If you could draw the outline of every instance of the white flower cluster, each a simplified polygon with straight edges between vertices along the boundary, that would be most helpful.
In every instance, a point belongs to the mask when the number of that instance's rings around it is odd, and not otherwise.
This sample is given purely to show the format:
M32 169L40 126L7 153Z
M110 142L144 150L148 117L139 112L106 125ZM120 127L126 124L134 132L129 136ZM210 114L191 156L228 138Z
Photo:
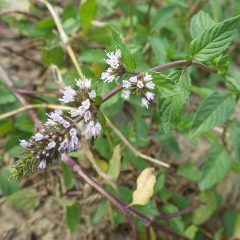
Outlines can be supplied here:
M142 95L142 99L141 100L142 106L145 106L147 109L152 99L153 101L155 94L151 91L155 89L155 85L152 80L152 76L150 74L146 73L145 74L143 77L144 78L138 79L136 75L132 77L128 80L124 80L122 81L123 87L124 89L122 93L122 97L126 99L131 95L131 93L141 94Z
M107 53L108 60L107 58L105 61L109 66L109 68L101 74L101 79L105 81L103 82L107 82L109 83L113 81L118 75L119 69L121 67L120 62L121 57L121 53L120 49L118 49L114 52L111 52Z
M52 156L52 154L55 154L54 148L57 147L59 153L63 153L65 150L72 151L77 150L80 146L80 137L77 136L77 130L74 128L68 129L71 125L62 115L62 110L58 109L48 114L47 114L49 118L45 124L43 129L39 132L34 135L28 142L25 140L20 140L20 145L23 147L37 159L41 161L38 166L39 169L44 169L46 166L46 160Z
M101 131L101 124L97 120L97 111L93 101L96 96L95 90L91 90L91 79L76 80L76 84L79 88L79 90L73 90L70 86L66 87L62 90L63 96L59 100L67 104L70 103L78 107L70 111L71 118L74 118L74 122L69 121L64 115L61 109L57 109L53 112L47 114L48 118L42 130L34 135L28 142L25 140L20 140L20 145L25 148L25 152L29 159L29 154L35 159L39 161L38 168L43 170L46 166L48 161L50 161L61 154L65 151L72 151L76 150L80 147L81 137L95 137L99 135ZM79 107L79 101L83 100ZM77 128L73 127L75 124Z
M78 124L79 129L80 129L83 136L88 137L96 137L100 134L101 130L101 125L96 119L96 114L94 114L96 111L95 107L92 100L96 97L96 93L95 90L91 90L91 80L87 79L83 79L85 80L79 80L75 83L80 89L85 91L86 95L90 98L85 99L78 108L76 108L70 111L70 114L72 118L78 118L80 117L81 119ZM64 92L65 95L68 95L68 93Z

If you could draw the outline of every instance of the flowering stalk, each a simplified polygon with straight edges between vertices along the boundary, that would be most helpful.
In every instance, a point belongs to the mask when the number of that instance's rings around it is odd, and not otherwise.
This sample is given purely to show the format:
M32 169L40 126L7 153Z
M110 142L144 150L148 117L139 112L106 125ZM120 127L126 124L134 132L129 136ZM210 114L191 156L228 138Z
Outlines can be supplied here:
M88 139L92 137L96 138L100 134L102 127L99 118L99 103L97 100L97 95L95 90L91 89L91 80L85 78L76 80L77 91L69 86L61 90L62 96L59 100L73 109L66 115L59 109L47 114L48 118L41 131L34 135L28 142L24 140L20 140L20 145L25 148L24 153L19 157L19 161L11 168L12 177L17 178L25 176L37 169L43 169L56 159L59 159L61 154L67 151L75 151L81 147L81 140L84 138ZM150 103L154 100L155 93L153 91L155 87L152 77L149 73L139 73L126 80L124 80L102 98L102 102L104 102L122 90L122 97L129 98L131 94L141 96L141 105L148 108ZM105 60L109 67L107 71L110 75L105 72L102 73L101 77L104 82L110 82L119 77L125 72L121 59L121 51L118 49L114 52L107 53L108 59ZM182 60L158 66L151 70L159 71L174 67L195 65L208 70L206 66L198 63Z

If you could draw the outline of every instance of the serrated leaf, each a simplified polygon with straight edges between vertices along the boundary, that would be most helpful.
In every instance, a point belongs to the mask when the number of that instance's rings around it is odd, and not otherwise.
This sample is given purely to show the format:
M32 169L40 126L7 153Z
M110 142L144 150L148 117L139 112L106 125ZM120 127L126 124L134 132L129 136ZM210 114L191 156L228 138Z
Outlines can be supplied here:
M233 39L234 31L236 24L239 20L240 16L236 16L236 17L231 18L224 21L220 23L216 24L211 27L210 27L205 30L199 35L191 41L190 46L190 51L192 55L193 58L200 61L208 61L218 56L229 47Z
M235 104L235 97L229 94L223 93L215 92L204 100L200 106L197 112L193 123L192 128L191 136L193 137L210 130L219 125L223 124L232 114L234 110Z
M111 28L112 34L112 36L113 42L116 48L121 50L121 58L123 62L124 67L125 67L128 72L134 72L136 68L136 65L135 60L128 47L124 42L122 39L121 35L113 28Z
M81 25L84 31L88 30L90 26L92 21L96 15L97 11L97 5L96 0L84 0L86 1L81 1L80 8L80 17Z
M196 37L206 29L214 25L215 24L214 20L210 17L210 15L202 10L200 11L192 17L190 25L190 31L192 38L194 38Z
M154 174L154 168L145 168L140 174L137 180L137 187L135 191L133 193L133 199L130 205L146 205L149 201L153 194L153 191L156 180L156 178Z
M231 158L223 146L218 145L214 145L212 148L207 160L204 165L202 170L202 174L199 182L199 186L201 190L205 190L208 189L213 186L217 183L224 178L224 177L229 171L231 167L232 162Z
M121 160L121 145L119 144L117 145L116 145L113 151L113 154L111 159L109 163L109 167L108 174L112 179L117 180L118 177L120 172Z
M76 230L80 222L80 217L81 219L80 212L80 208L78 203L74 203L73 205L67 207L66 214L67 225L70 231L73 232Z
M186 70L173 70L167 77L173 81L177 86L180 90L179 94L173 96L160 98L160 111L162 118L163 129L165 133L167 133L172 125L177 119L182 111L185 103L188 100L191 86L191 80L189 75Z
M28 190L24 189L16 192L7 197L7 201L14 207L18 209L28 210L33 209L37 207L39 203L39 197L37 192L32 190Z
M231 70L231 73L226 74L225 78L227 83L231 84L238 93L239 95L240 93L240 75L239 73L235 71L233 74Z

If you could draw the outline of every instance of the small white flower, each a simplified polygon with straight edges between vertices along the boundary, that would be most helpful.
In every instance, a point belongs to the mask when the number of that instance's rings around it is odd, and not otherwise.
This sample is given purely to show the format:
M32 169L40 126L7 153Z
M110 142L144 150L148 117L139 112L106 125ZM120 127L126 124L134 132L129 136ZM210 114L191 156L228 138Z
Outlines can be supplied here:
M51 119L56 122L61 122L63 118L55 111L56 112L52 112L49 114L46 115Z
M69 128L71 125L68 121L64 120L64 122L62 124L64 128Z
M64 141L60 143L60 145L58 149L58 150L61 154L67 147L68 149L68 141L66 138Z
M104 82L108 82L109 83L113 82L114 78L115 80L115 75L112 73L112 69L110 68L108 68L107 71L102 72L101 77L102 80L104 80Z
M96 136L100 135L101 130L102 128L100 123L98 121L95 125L94 131L94 135L93 135L95 139L96 137Z
M84 80L83 80L80 79L76 81L76 84L80 89L84 89L85 87Z
M77 109L74 109L70 111L70 113L71 117L75 117L80 115L78 107Z
M55 111L55 115L56 114L60 116L62 116L63 113L61 109L60 108L56 108L58 109L55 109L54 113Z
M69 151L73 151L79 148L80 147L80 143L78 138L76 136L72 136L70 142L68 144L68 149Z
M127 80L123 80L122 83L124 88L130 88L131 86L131 82L130 82Z
M80 108L74 109L70 111L71 117L82 116L83 116L86 110L83 106L78 107Z
M151 92L146 92L145 95L147 100L149 100L149 101L154 99L155 94Z
M90 111L86 111L85 115L84 113L84 118L85 122L88 122L91 118L92 115L91 115Z
M84 81L84 85L86 89L92 88L91 87L91 79L85 79Z
M123 91L121 95L123 98L128 99L131 93L129 90L124 90L126 91Z
M142 98L141 100L142 104L142 106L146 106L144 107L148 108L149 102L146 98Z
M84 125L83 132L83 134L87 137L92 137L95 133L95 128L93 120L92 122L91 120L88 124Z
M114 52L111 52L107 53L108 60L107 58L105 61L105 62L113 68L116 69L119 67L120 63L121 52L120 49L118 49Z
M18 140L20 141L20 145L25 148L29 146L29 143L25 140Z
M150 74L146 73L145 72L144 81L146 81L147 82L152 80L152 76Z
M88 110L90 107L90 100L88 99L84 101L83 100L82 105L85 109L86 110Z
M71 128L69 132L70 136L73 137L71 136L76 136L77 134L77 132L75 128Z
M129 80L131 83L137 83L138 80L136 76L131 77Z
M56 145L57 144L53 141L51 142L47 145L46 149L49 150L55 147Z
M96 97L96 91L95 90L91 90L90 94L89 92L89 96L92 100L93 99Z
M44 137L42 134L38 133L34 135L33 138L35 141L40 141L45 138Z
M143 88L144 86L143 82L139 80L137 83L137 87L139 88Z
M38 166L38 169L45 169L46 167L46 160L44 159L43 161L42 159Z
M52 126L56 124L56 122L51 119L47 119L47 122L44 124L47 126Z
M154 89L155 88L155 84L151 81L149 81L148 83L147 81L146 87L150 89Z
M74 100L74 96L76 95L76 91L74 90L69 86L67 87L65 87L64 90L59 90L63 93L63 97L60 99L59 100L65 103L73 102Z

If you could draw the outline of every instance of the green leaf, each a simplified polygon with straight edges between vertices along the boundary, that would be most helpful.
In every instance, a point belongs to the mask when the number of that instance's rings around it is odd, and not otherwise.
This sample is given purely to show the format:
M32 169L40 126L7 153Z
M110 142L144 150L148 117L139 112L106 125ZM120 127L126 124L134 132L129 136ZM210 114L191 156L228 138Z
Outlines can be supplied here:
M231 84L232 85L239 95L240 93L240 76L239 72L235 71L230 70L232 71L231 72L227 74L226 73L225 79L227 83Z
M90 220L92 224L95 224L99 222L106 213L106 203L105 201L101 201L100 204L97 205L97 209L91 214Z
M192 55L193 58L200 61L208 61L218 56L229 47L233 39L234 31L236 24L240 17L240 16L236 16L236 17L231 18L224 21L220 23L214 25L208 28L203 32L195 38L194 38L190 44L190 51Z
M226 174L228 173L231 167L232 162L231 158L223 146L219 145L214 145L212 148L207 160L204 165L202 170L202 174L199 182L199 186L201 190L205 190L210 188L223 179Z
M235 97L229 94L223 93L215 92L204 100L197 111L192 127L191 137L196 136L201 134L212 129L217 126L222 124L227 121L232 114L234 110L235 104Z
M67 225L70 231L73 232L76 230L80 222L80 217L81 219L80 212L80 208L78 204L79 203L75 203L71 206L68 206L66 212L66 217Z
M28 190L24 189L16 192L7 197L7 201L14 207L18 209L28 210L36 208L39 204L39 197L37 192L32 190Z
M200 225L207 221L215 211L217 209L218 205L218 198L217 194L213 191L209 190L209 191L202 192L198 197L199 200L204 203L193 212L193 223L197 225Z
M6 196L11 194L21 189L18 182L11 180L9 180L10 173L8 169L4 168L3 167L0 171L0 193Z
M210 17L210 15L202 10L200 11L192 17L190 27L190 31L192 38L194 38L196 37L206 29L214 25L215 24L214 20Z
M176 218L171 218L169 221L172 227L179 233L183 233L184 231L184 223L182 217L174 217ZM180 210L174 205L172 204L168 204L164 206L164 213L167 214L174 213Z
M117 180L118 177L120 172L121 162L121 145L119 144L114 148L112 157L109 163L109 166L108 175L114 179L115 180Z
M80 18L81 24L83 28L84 31L87 31L91 25L92 20L93 20L96 15L97 11L97 5L96 0L84 0L86 1L82 1L80 5Z
M10 119L3 119L5 120L1 120L0 123L0 137L2 137L8 133L9 132L10 132L13 127L13 121Z
M173 70L167 77L171 79L174 83L175 82L181 91L178 95L172 96L165 98L160 98L160 116L161 114L162 118L163 129L166 134L167 133L172 125L177 119L182 111L185 103L188 100L191 86L191 80L189 75L186 70Z
M190 163L186 163L182 165L178 168L177 173L178 174L194 182L198 181L200 179L201 173L200 171L193 163L189 162Z
M113 42L116 48L121 50L121 56L123 63L124 68L129 72L134 72L136 68L136 65L135 60L128 47L124 42L120 34L113 28L111 28Z
M58 47L51 47L45 48L41 50L41 54L43 62L48 65L54 64L58 66L58 67L62 67L64 64L64 53L62 48L57 46Z
M230 133L230 138L234 152L235 157L240 165L240 136L239 138L240 134L240 126L237 124L235 124L233 125L228 128L228 132Z
M71 189L73 187L74 181L74 176L72 172L66 164L62 161L61 160L61 165L64 178L64 182L67 189Z
M165 182L165 175L163 171L159 171L161 172L158 172L156 178L156 182L154 186L154 194L158 193L164 186Z

